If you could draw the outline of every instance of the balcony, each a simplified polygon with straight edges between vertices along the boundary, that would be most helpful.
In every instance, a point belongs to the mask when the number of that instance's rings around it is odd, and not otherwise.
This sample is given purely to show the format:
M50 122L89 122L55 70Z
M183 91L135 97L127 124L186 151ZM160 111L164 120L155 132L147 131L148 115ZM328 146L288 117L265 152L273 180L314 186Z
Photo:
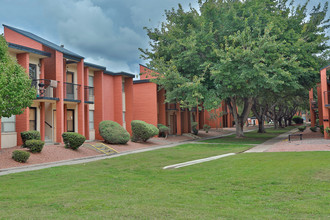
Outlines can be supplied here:
M44 79L33 79L32 82L32 86L36 88L37 92L37 96L36 99L53 100L58 100L60 99L56 97L56 90L58 82L59 81L54 80Z
M76 102L80 103L81 101L80 97L79 92L78 92L81 86L82 85L77 84L69 83L64 82L64 101L72 102Z
M84 91L85 91L84 95L85 99L85 103L90 104L94 104L94 87L86 86L85 85Z

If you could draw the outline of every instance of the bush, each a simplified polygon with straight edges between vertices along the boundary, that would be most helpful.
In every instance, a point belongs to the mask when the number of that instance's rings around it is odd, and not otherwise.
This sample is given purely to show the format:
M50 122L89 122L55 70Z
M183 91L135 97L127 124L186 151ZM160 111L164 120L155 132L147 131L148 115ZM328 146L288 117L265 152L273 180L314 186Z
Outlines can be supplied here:
M26 148L24 147L26 147L25 142L28 140L41 140L40 132L38 131L34 131L34 130L32 131L27 131L21 132L21 138L23 143L22 147Z
M109 121L102 121L99 125L99 130L100 134L105 141L106 143L113 144L125 144L129 141L130 137L130 134L119 124L113 121L107 120Z
M197 135L198 134L198 130L197 127L198 123L196 122L192 122L191 125L192 131L194 135Z
M317 131L317 127L312 127L309 129L313 132L316 132Z
M324 127L325 126L321 125L319 127L322 134L324 134Z
M16 160L14 161L25 163L28 159L30 157L30 153L26 151L18 150L16 150L12 152L12 159Z
M299 126L298 129L299 131L303 132L306 128L306 126Z
M330 128L328 127L326 128L325 129L326 133L329 134L330 134Z
M210 130L211 126L207 124L204 124L203 129L207 134L209 130Z
M297 124L302 124L304 122L302 117L298 116L294 115L296 116L293 116L292 120Z
M41 152L43 148L45 143L43 142L45 141L39 140L27 140L25 143L26 148L31 149L29 150L33 153L39 153Z
M162 124L158 124L157 126L159 130L159 137L167 137L167 136L169 132L169 127L166 126Z
M145 142L150 138L158 134L159 134L159 129L153 125L140 120L134 120L131 122L132 130L132 136L131 140L134 142L138 142L141 141Z
M84 143L86 139L85 136L82 135L74 132L64 132L62 135L64 143L66 148L70 148L74 150L78 149Z

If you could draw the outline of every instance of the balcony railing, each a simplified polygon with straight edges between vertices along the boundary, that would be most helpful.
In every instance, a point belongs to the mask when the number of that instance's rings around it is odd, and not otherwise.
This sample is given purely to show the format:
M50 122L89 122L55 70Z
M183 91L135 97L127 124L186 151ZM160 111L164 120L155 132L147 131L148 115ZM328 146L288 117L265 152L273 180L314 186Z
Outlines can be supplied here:
M88 103L93 104L94 102L94 87L86 86L85 85L84 91L85 91L84 95L85 99L85 103Z
M80 96L78 91L81 86L82 85L77 84L69 83L64 82L64 101L80 102L81 101Z
M33 79L32 82L32 86L36 88L37 92L37 96L36 99L44 99L55 100L59 100L56 96L56 90L58 82L59 81L54 80L44 79Z

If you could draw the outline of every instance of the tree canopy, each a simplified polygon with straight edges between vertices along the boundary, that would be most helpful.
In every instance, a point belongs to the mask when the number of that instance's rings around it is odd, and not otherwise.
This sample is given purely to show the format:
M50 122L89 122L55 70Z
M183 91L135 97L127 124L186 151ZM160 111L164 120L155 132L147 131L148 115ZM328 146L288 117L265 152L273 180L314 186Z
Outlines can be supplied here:
M0 36L0 117L9 117L13 115L21 114L27 107L31 106L33 100L36 96L36 90L31 87L31 80L28 75L22 67L18 64L14 58L10 57L7 44L3 36Z
M266 96L278 97L291 95L310 88L314 85L318 77L318 71L322 58L321 54L325 53L329 48L326 43L328 39L325 34L329 21L325 19L328 7L327 2L322 9L320 4L314 7L311 13L307 14L307 3L295 7L286 0L248 0L244 1L228 0L199 0L199 10L192 8L185 12L181 6L176 10L166 11L166 20L159 28L147 29L150 40L151 51L141 49L143 57L149 61L149 66L161 74L154 81L166 90L166 102L178 102L187 107L191 107L201 103L208 109L217 108L224 99L228 105L235 120L237 137L243 136L243 126L256 99ZM238 106L243 106L242 111L237 111Z

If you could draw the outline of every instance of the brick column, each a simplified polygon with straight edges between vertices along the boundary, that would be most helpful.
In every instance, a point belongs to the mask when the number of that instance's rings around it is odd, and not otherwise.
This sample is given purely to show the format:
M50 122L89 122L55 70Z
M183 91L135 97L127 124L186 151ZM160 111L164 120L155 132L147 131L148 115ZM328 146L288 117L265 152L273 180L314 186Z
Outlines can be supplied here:
M132 134L131 127L131 122L133 119L133 78L125 78L125 89L124 87L125 93L125 104L126 110L125 114L126 126L126 130L131 134Z
M61 143L63 143L62 138L62 134L64 131L64 120L66 120L64 117L64 85L63 83L65 80L64 74L66 70L65 64L63 61L63 54L57 51L55 51L55 66L56 80L59 81L56 91L56 97L60 99L56 103L56 142Z
M181 113L180 104L178 103L176 104L177 112L176 110L177 116L177 135L182 135L182 131L181 118Z
M78 84L82 86L78 87L78 96L81 101L82 102L78 103L78 133L85 135L85 127L84 129L85 123L84 119L85 121L84 112L85 114L84 107L84 100L85 102L84 93L84 84L85 86L84 79L84 62L82 58L81 60L77 65L77 76Z
M22 140L21 139L20 133L24 131L28 131L29 129L29 108L26 108L24 112L21 114L20 115L16 115L16 124L17 140L17 144L18 146L23 144ZM24 68L26 73L28 74L29 72L29 54L27 53L20 53L22 54L17 54L17 62Z
M158 92L158 98L157 103L158 101L158 106L159 114L158 123L165 125L166 125L166 117L165 96L165 91L166 90L162 89Z
M323 122L324 128L325 130L328 126L329 128L329 112L328 108L325 107L326 104L329 104L328 95L328 93L326 93L328 90L327 80L326 71L327 73L326 69L322 69L320 72L321 82L321 97L323 113ZM324 138L326 139L330 139L330 138L326 132L324 132Z
M104 139L100 136L99 131L99 123L104 120L104 110L103 106L104 102L103 83L103 71L95 71L94 74L94 85L95 99L94 106L95 104L94 117L95 137L95 139L100 140Z
M321 88L320 83L317 84L317 88L318 104L318 110L319 122L319 126L322 125L323 125L323 108L322 103L323 103L322 99Z
M86 140L88 140L90 139L89 134L90 129L89 126L89 104L84 104L84 113L85 111L84 115L85 119L84 117L85 125L85 134ZM89 67L84 67L84 80L85 86L89 86L89 78L88 80L89 74ZM88 98L89 94L85 93L85 89L84 92L84 93Z
M121 125L123 125L123 121L122 114L123 110L122 95L122 76L114 76L114 121L120 124Z

